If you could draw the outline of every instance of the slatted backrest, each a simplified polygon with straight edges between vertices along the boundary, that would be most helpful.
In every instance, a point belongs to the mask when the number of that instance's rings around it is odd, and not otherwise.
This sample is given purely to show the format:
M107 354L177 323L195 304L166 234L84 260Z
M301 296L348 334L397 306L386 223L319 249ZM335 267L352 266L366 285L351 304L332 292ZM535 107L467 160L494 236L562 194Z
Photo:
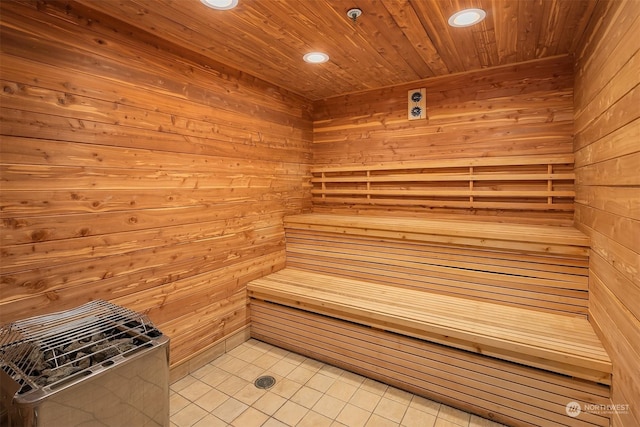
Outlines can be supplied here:
M404 161L362 165L325 166L311 168L313 205L325 207L335 205L355 207L361 206L386 208L395 207L411 207L500 210L549 211L573 212L574 188L573 155L547 155L538 156L488 157L484 158L419 161Z

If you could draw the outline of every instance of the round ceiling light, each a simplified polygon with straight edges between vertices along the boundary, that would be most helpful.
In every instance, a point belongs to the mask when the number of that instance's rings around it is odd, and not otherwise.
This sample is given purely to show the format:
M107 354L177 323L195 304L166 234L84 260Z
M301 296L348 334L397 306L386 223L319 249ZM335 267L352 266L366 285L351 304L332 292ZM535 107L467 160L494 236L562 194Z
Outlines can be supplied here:
M311 52L304 55L303 58L305 62L316 64L321 63L327 62L329 60L329 56L327 54L320 52Z
M235 8L238 4L238 0L201 0L202 3L211 8L219 10L227 10Z
M448 22L450 26L455 27L465 27L473 25L482 21L486 16L486 12L481 9L466 9L455 13L449 18Z

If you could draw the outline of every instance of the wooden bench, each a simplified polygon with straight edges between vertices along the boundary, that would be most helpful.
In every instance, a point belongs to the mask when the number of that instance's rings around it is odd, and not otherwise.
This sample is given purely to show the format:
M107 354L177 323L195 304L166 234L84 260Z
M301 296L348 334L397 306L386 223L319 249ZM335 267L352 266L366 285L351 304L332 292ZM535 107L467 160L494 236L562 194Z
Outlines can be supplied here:
M588 239L574 228L462 221L316 214L286 217L287 268L247 284L251 303L252 336L344 367L379 380L510 425L538 425L607 426L607 415L584 413L574 419L566 414L565 406L572 401L588 404L606 404L610 392L611 362L586 318L587 297Z

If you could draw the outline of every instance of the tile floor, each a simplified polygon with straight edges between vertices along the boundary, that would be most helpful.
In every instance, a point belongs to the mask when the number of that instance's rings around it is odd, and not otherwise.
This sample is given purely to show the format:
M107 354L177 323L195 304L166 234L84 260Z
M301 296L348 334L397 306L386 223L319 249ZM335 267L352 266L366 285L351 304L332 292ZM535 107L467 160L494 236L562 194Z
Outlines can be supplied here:
M497 427L501 425L465 412L423 398L324 363L251 339L191 374L172 384L170 393L171 427L216 427L220 426L247 427L342 427L384 427L389 426L418 427ZM255 379L263 375L270 375L276 378L276 384L268 390L257 389L254 384Z

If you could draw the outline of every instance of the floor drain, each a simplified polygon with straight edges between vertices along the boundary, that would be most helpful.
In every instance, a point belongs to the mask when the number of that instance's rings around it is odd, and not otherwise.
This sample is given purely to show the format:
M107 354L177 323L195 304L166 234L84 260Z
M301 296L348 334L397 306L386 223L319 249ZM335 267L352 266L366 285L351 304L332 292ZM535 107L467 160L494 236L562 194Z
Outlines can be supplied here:
M270 376L261 376L255 380L254 384L257 388L262 389L268 389L272 387L275 383L276 381L274 377Z

